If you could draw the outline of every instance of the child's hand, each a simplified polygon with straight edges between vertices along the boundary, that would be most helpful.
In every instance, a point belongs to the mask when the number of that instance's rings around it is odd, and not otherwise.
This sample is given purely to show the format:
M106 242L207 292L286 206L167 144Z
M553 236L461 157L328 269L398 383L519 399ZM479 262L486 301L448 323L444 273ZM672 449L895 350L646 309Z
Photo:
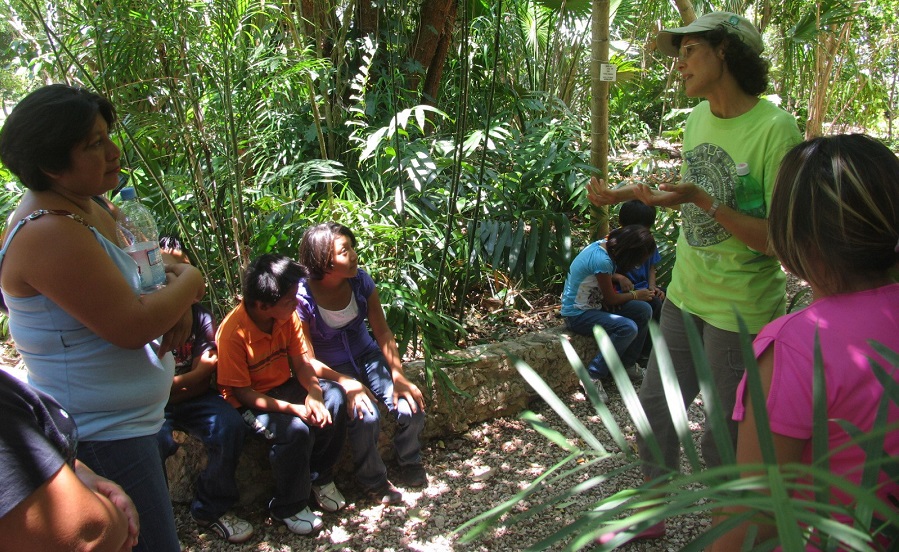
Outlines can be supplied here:
M375 399L371 392L366 386L354 379L349 378L340 382L345 391L347 398L347 408L350 419L358 418L362 419L365 413L373 414L375 409L374 403Z
M651 301L655 296L655 291L648 289L635 290L635 299L643 301Z
M296 403L290 403L290 409L291 413L305 421L309 418L309 412L308 408L304 405L294 404Z
M419 388L413 383L403 376L397 376L394 381L394 390L393 397L394 405L397 405L400 398L405 398L409 404L414 410L417 405L418 410L423 412L425 407L423 395Z
M634 289L634 283L628 278L622 274L614 273L611 277L614 283L617 285L621 292L627 293Z
M332 420L330 413L325 406L322 400L315 398L308 394L305 401L305 407L307 411L307 417L303 420L308 424L317 427L322 428L330 424Z

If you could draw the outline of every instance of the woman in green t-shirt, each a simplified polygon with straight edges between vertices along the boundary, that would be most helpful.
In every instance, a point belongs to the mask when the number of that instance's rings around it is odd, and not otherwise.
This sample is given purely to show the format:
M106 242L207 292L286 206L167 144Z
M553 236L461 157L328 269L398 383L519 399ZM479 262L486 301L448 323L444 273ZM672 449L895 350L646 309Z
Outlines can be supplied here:
M700 391L687 338L683 313L689 314L699 333L714 377L716 390L724 412L732 412L736 388L744 372L736 311L753 334L784 311L785 277L775 259L761 252L768 251L766 219L746 214L751 209L737 201L741 183L738 166L747 163L750 177L762 185L755 202L769 206L774 179L783 155L801 139L794 117L760 97L768 85L768 62L762 58L763 40L754 25L741 16L721 11L704 15L685 27L662 30L656 40L661 53L675 57L688 97L705 99L690 112L684 133L682 179L678 184L661 184L657 190L641 184L609 189L602 180L592 179L587 196L598 207L636 198L650 205L681 208L682 225L677 245L677 256L660 323L680 385L684 405L689 405ZM647 482L680 468L680 447L662 386L657 359L653 354L639 396L664 456L656 459L642 440L638 442ZM721 464L721 457L709 431L702 439L702 452L708 468ZM657 538L665 535L664 522L638 533L637 538ZM736 440L736 424L729 420L731 435ZM602 540L609 541L616 535L608 534Z

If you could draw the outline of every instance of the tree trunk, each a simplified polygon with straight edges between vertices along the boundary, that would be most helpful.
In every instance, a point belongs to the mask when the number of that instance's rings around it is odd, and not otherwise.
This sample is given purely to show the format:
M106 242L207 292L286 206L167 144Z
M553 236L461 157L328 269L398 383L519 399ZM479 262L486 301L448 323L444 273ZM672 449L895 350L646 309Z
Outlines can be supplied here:
M379 12L378 8L375 4L374 0L359 0L358 5L358 27L360 35L376 35L378 30L378 20Z
M591 93L593 97L591 104L591 165L597 168L602 178L607 178L608 169L609 83L600 80L600 65L609 61L609 28L610 6L609 0L593 0L592 9L593 16L592 33ZM592 226L592 237L596 238L606 235L609 230L609 220L608 207L592 209L594 222ZM675 0L675 4L685 26L697 19L691 0Z
M839 50L848 45L851 34L852 19L844 23L840 29L832 28L828 31L819 32L818 39L815 49L815 72L814 83L810 93L808 112L806 123L805 138L809 139L824 135L824 121L834 95L832 83L837 82L842 68L842 61L843 57L838 55ZM820 22L820 11L817 16Z
M592 97L591 108L591 165L597 169L600 178L607 179L608 173L609 82L601 80L601 65L609 62L609 27L610 5L609 0L593 0L592 9L592 27L591 93ZM593 207L592 239L607 235L609 231L608 206L600 208Z
M303 33L308 38L314 39L317 55L324 58L330 57L333 46L333 30L335 26L335 17L329 3L322 0L299 0L299 12L301 16Z
M675 4L680 14L683 25L688 25L694 21L697 18L691 1L689 0L675 0Z
M410 57L424 69L425 77L421 98L422 103L435 105L437 97L444 64L451 42L458 6L458 0L424 0L420 9L419 25L416 34L416 39L411 48ZM408 75L408 84L411 89L416 89L421 81L421 73L415 72Z

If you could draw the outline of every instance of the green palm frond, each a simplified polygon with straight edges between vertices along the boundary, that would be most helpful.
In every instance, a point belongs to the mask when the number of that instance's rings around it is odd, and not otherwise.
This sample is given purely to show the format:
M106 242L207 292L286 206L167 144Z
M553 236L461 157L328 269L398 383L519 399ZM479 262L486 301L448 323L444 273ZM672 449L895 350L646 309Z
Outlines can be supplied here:
M738 507L746 510L702 531L682 549L700 551L729 530L762 514L777 527L777 541L747 546L746 550L769 550L776 544L787 550L805 550L813 528L824 547L837 546L860 551L879 550L878 535L895 535L899 526L899 513L876 497L876 479L883 471L895 478L899 461L883 453L884 436L899 429L886 423L886 410L899 399L899 384L890 373L899 367L899 354L874 343L875 348L892 366L888 371L872 360L872 369L886 388L872 432L864 433L842 422L843 427L867 454L861 487L829 472L828 459L836 452L820 448L820 440L827 437L827 425L820 344L816 343L814 395L816 460L812 465L792 464L778 466L773 454L773 443L760 378L746 328L740 320L749 397L753 404L764 461L763 465L737 465L729 436L722 426L726 415L713 395L712 379L698 334L687 316L688 340L694 353L709 428L723 453L723 465L709 469L701 466L692 438L680 440L694 468L686 473L670 473L640 486L620 488L615 481L644 463L626 443L620 429L590 384L584 387L618 450L611 452L570 411L537 374L521 361L515 362L520 374L572 430L572 437L551 429L542 420L526 412L522 417L568 455L515 496L456 529L464 543L472 541L497 524L527 523L548 509L568 504L573 496L602 488L612 489L542 540L530 544L528 550L560 549L575 550L590 546L601 533L625 529L615 539L597 549L610 550L643 529L671 517ZM600 327L595 334L637 430L660 459L659 449L632 386L609 338ZM679 436L690 432L675 381L666 381L667 399ZM651 333L663 380L675 378L664 340L653 323ZM576 354L568 345L565 349L574 370L586 385L591 380ZM853 498L851 506L831 503L829 494L818 491L833 488ZM834 514L855 520L852 526L833 521ZM616 457L616 468L600 462ZM515 507L526 498L529 507L522 509ZM758 534L751 530L748 539Z

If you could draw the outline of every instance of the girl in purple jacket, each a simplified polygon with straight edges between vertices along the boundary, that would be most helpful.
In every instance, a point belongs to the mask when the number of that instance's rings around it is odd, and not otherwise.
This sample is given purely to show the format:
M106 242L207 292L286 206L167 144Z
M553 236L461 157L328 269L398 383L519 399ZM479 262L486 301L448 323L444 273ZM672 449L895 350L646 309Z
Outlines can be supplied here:
M377 448L380 425L379 409L369 400L372 396L385 405L398 425L394 439L400 483L408 487L425 487L429 481L422 465L419 436L424 426L424 402L421 390L406 378L394 334L388 326L374 282L368 273L358 267L355 236L348 227L329 221L309 228L303 236L300 248L300 261L308 270L310 276L300 282L297 309L315 356L318 376L336 381L347 390L350 419L348 430L357 480L368 497L385 504L398 503L403 497L387 479L387 470ZM357 392L358 382L365 386L364 392Z

